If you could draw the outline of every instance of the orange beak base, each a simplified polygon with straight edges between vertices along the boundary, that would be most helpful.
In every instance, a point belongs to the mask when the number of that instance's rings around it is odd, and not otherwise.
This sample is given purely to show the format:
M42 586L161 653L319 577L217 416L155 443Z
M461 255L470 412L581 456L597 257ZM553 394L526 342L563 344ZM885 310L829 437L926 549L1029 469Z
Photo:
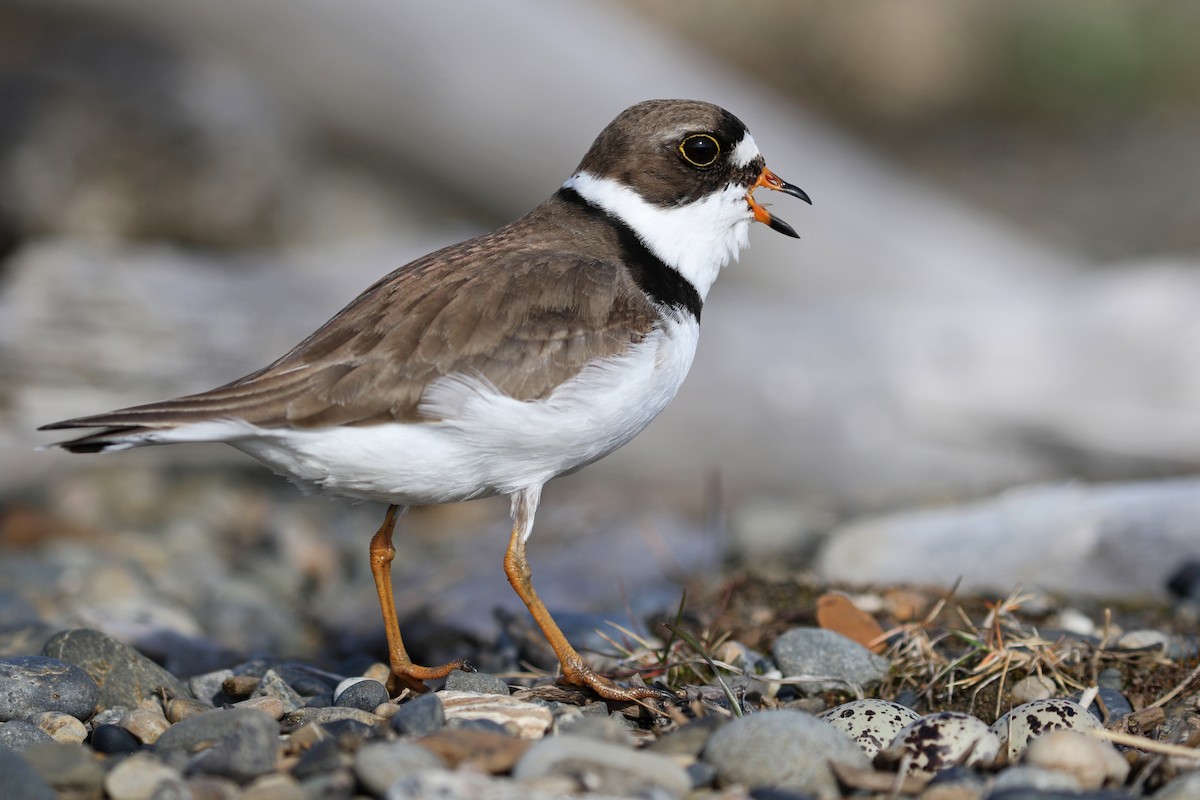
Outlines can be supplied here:
M753 198L753 194L760 186L776 191L780 191L803 200L811 205L812 201L804 191L798 187L784 181L768 169L764 167L758 179L748 192L746 198L756 221L766 224L774 230L794 238L800 237L789 224L774 216Z

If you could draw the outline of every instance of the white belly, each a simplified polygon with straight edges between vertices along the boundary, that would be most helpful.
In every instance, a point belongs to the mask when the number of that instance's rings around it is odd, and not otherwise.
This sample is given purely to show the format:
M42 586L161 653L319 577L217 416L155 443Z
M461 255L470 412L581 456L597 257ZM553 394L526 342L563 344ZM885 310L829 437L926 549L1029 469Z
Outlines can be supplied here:
M239 435L221 438L303 486L328 494L403 505L421 505L451 502L542 485L552 478L593 462L628 442L664 409L677 392L692 363L699 332L698 321L689 316L681 320L669 319L620 359L590 365L544 400L522 402L505 396L475 377L449 376L432 384L422 400L421 410L439 422L397 423L318 430L262 429L239 425Z

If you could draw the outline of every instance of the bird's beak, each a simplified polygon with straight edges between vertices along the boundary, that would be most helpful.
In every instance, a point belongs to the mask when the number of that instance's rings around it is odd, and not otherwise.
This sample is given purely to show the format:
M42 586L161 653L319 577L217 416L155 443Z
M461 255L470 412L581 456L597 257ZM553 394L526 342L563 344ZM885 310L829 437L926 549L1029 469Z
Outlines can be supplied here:
M790 225L768 212L764 206L755 201L753 194L758 187L765 187L772 190L780 191L803 200L811 205L812 201L802 189L783 180L768 169L764 167L758 179L748 192L746 198L756 221L764 223L776 231L795 238L800 237Z

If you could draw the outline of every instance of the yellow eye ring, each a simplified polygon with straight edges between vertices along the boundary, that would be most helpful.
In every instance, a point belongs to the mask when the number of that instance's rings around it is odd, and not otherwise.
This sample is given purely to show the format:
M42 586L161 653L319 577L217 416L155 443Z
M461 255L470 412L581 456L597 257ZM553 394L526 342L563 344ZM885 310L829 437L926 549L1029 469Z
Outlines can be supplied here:
M685 161L697 167L710 167L717 161L721 154L721 147L719 142L712 136L708 134L691 134L684 138L677 149Z

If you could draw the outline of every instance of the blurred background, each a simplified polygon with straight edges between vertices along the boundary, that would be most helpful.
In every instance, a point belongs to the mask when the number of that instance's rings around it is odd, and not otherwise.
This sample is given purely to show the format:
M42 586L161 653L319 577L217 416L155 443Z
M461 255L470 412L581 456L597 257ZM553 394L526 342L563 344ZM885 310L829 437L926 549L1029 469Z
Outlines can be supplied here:
M33 449L54 439L33 429L50 421L210 388L273 360L379 276L416 256L515 218L554 192L603 126L625 106L650 97L690 97L720 103L747 122L772 169L813 196L813 208L783 200L774 209L802 234L798 243L761 228L710 296L700 351L687 386L665 415L621 453L549 487L530 551L536 579L550 605L582 612L670 605L680 585L737 566L801 570L860 584L912 580L1007 590L1014 583L1099 594L1162 596L1171 571L1200 553L1200 414L1200 53L1194 45L1200 6L1182 1L862 2L451 2L276 0L0 0L0 625L92 625L177 652L180 638L238 650L299 653L354 644L377 628L365 548L383 509L309 499L227 447L181 446L90 458ZM410 513L396 570L403 614L486 639L496 630L493 607L515 608L499 565L507 532L506 503L494 500Z

